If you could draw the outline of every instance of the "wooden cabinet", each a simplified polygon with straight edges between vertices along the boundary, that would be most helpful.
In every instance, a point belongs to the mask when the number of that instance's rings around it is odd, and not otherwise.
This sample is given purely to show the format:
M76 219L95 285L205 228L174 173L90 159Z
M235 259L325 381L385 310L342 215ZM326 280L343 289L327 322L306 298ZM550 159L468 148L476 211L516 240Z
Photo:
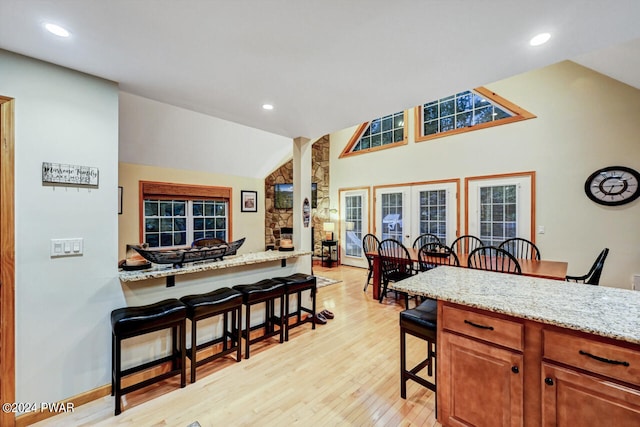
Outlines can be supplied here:
M640 426L640 352L635 350L596 340L583 336L578 336L556 331L544 330L544 361L542 365L542 427L570 427L578 425L585 427L613 426L622 427Z
M517 323L451 307L445 307L442 324L444 330L438 338L440 346L438 364L441 369L438 381L438 391L442 423L447 426L514 427L523 425L523 355L519 350L522 346L522 325ZM447 377L446 381L439 380Z
M445 302L439 302L437 365L438 420L445 426L453 426L594 427L608 426L625 427L640 427L640 346L554 326Z

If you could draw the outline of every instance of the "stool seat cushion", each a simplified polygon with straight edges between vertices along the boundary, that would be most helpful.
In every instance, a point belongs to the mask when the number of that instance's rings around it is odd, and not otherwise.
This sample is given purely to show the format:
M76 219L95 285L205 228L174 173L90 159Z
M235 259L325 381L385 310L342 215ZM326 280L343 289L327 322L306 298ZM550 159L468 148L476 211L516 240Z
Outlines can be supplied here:
M265 279L253 284L241 285L233 286L233 289L243 293L243 300L244 304L267 299L275 298L284 295L285 285L281 282L271 279Z
M283 277L276 277L272 280L283 282L286 287L287 292L290 293L296 292L300 290L303 290L315 288L316 284L316 278L315 276L302 273L296 273L289 276Z
M140 334L146 331L151 331L171 326L182 319L186 319L186 306L177 299L174 298L143 306L134 306L117 309L112 311L111 316L112 329L115 335L121 335Z
M408 327L412 326L432 331L435 331L437 327L437 301L428 299L415 308L402 311L400 314L400 322L401 326Z
M191 318L222 311L227 311L242 305L243 294L239 291L228 287L224 287L207 293L184 296L179 300L187 306L187 317Z

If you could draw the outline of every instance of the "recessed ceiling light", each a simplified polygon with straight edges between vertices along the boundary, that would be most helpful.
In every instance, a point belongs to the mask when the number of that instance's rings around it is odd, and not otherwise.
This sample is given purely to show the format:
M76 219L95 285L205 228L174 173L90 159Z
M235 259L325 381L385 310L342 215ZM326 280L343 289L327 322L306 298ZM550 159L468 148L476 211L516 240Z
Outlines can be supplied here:
M273 110L274 108L275 107L271 104L263 104L262 107L263 109L268 110Z
M60 37L64 37L65 38L70 36L70 32L66 29L58 25L50 23L45 23L44 25L45 29L51 33Z
M530 41L530 45L533 46L538 46L548 42L551 37L550 33L540 33L532 38Z

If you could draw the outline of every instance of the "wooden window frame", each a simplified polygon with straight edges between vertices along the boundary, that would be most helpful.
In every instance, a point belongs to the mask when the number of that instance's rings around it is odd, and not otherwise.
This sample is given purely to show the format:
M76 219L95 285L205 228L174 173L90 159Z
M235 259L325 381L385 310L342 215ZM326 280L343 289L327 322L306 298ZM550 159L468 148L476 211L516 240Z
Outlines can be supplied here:
M513 113L513 116L495 121L487 122L467 127L459 128L447 131L429 135L423 135L423 105L417 106L414 111L414 134L415 142L421 142L464 133L517 122L529 119L536 118L537 116L491 91L483 87L478 87L473 90L484 97L503 108Z
M233 208L232 199L233 189L230 187L224 187L173 183L150 181L139 181L139 238L141 242L144 241L144 202L145 198L149 198L161 200L171 200L175 199L186 200L225 200L228 204L228 216L227 220L228 236L228 241L232 241L233 219Z
M407 110L403 110L404 132L404 136L402 141L392 143L375 147L369 147L369 148L356 151L352 151L352 150L370 125L373 120L362 123L356 130L351 138L339 156L341 158L369 153L405 145L408 143L408 114Z

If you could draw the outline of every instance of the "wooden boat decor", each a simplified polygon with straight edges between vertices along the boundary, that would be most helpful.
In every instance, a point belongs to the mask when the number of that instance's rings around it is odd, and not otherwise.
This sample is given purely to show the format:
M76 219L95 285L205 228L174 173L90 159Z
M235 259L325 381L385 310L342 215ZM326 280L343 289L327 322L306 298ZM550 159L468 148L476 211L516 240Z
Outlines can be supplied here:
M229 243L224 243L212 246L204 246L179 249L147 249L140 245L134 245L130 247L138 252L144 258L152 263L161 264L172 264L174 268L182 267L183 263L202 261L213 261L222 260L224 256L235 255L246 239L243 238Z

